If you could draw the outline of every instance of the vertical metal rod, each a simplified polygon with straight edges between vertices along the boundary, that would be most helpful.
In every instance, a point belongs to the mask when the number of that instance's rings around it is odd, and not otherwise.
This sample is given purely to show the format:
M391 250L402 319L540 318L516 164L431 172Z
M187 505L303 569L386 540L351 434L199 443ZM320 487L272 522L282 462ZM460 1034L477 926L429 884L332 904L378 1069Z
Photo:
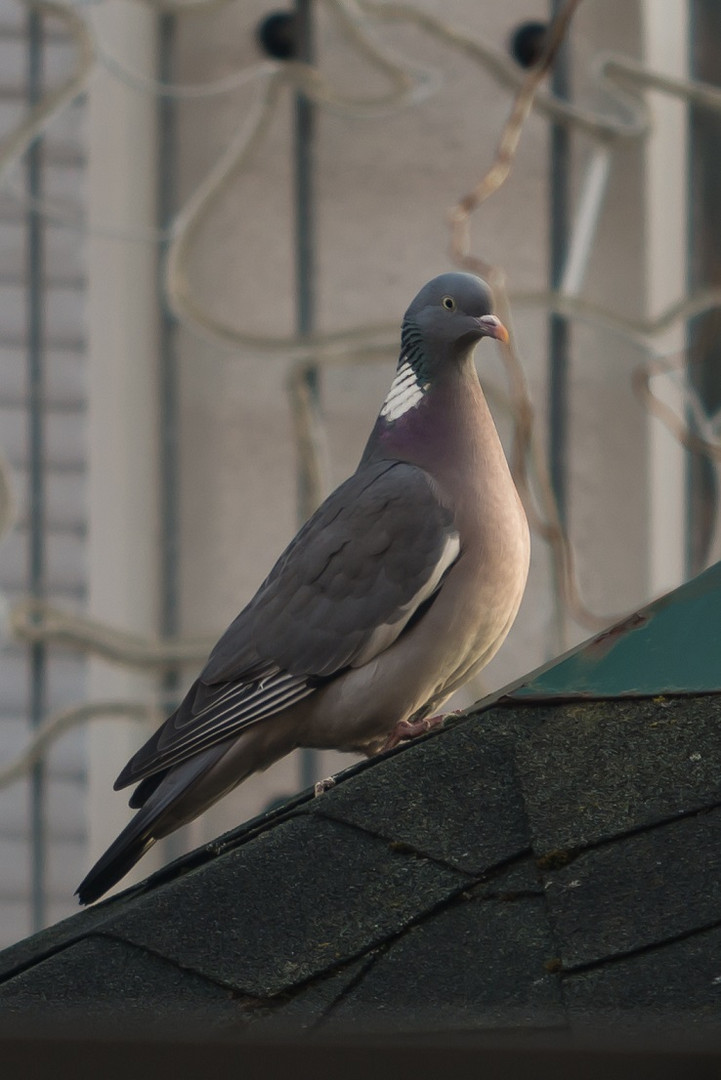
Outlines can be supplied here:
M294 178L295 189L296 313L297 332L301 335L310 335L315 327L314 173L313 169L315 124L315 111L313 103L301 91L295 97ZM304 63L312 63L314 58L314 41L312 19L312 0L296 0L297 58ZM317 393L317 372L311 372L310 378Z
M160 422L160 447L161 549L161 596L160 629L163 636L176 635L179 631L179 479L178 470L179 444L179 392L175 348L175 319L161 301L159 334ZM175 202L175 137L176 107L172 98L161 95L158 104L158 193L157 212L159 227L164 230L171 223ZM158 78L161 83L171 82L176 18L175 14L160 14L158 31ZM158 261L158 296L163 296L163 244ZM172 681L177 683L177 672Z
M687 203L687 265L688 287L690 291L718 286L719 280L717 236L721 222L718 193L721 176L721 125L716 114L692 104L689 108ZM721 512L718 465L696 454L686 454L685 570L687 578L698 574L719 551L713 542L720 529L716 523ZM717 309L695 317L686 326L687 363L686 378L709 416L721 409L721 320ZM689 4L689 77L717 86L721 86L721 10L716 0L696 0ZM685 419L693 433L700 433L698 420L689 406Z
M164 275L163 264L167 243L162 243L158 255L158 296L160 300L159 333L158 343L159 353L160 501L160 601L159 626L162 637L177 636L180 631L179 575L180 571L180 481L179 474L180 430L179 388L175 344L176 320L163 302ZM158 175L157 218L160 229L165 230L171 223L175 208L176 144L176 104L172 97L160 94L158 101ZM158 49L157 70L160 83L171 83L173 79L173 54L177 21L174 13L161 13L158 22ZM164 673L161 686L164 709L170 713L177 703L180 685L180 670L172 669ZM163 840L164 858L171 860L179 856L183 849L182 840L176 833Z
M699 203L702 209L698 216L703 220L707 211L706 200L698 197L699 181L699 147L703 138L708 139L709 132L699 131L703 123L697 109L689 104L689 134L687 150L688 179L687 184L687 287L690 292L701 282L705 282L699 272L700 253L704 248L705 228L699 237L698 221L694 209ZM698 573L700 560L697 543L699 472L702 467L697 455L687 453L685 460L685 554L685 575L688 580ZM688 52L689 78L710 81L709 72L704 69L701 41L708 41L708 29L704 17L706 4L701 0L689 4ZM693 356L697 328L693 320L686 324L687 362L686 378L693 388L693 365L689 362ZM691 409L687 406L685 418L690 430L694 433L696 422ZM714 490L714 505L718 514L718 493Z
M567 480L566 463L568 432L568 362L569 330L567 320L553 312L549 319L549 400L548 404L550 437L549 452L551 482L557 501L561 523L567 522ZM550 256L549 273L552 289L558 289L562 281L568 248L569 216L570 136L566 125L554 122L551 127L550 162ZM555 96L568 99L570 87L567 42L563 42L553 66L551 84ZM554 18L563 5L563 0L551 0L551 14Z
M296 92L294 107L294 161L296 328L300 337L312 334L315 328L315 247L314 162L315 111L313 103L301 92ZM295 0L295 11L297 41L296 58L302 62L312 63L315 55L312 13L312 0ZM308 477L300 469L298 480L298 507L300 522L304 521L315 508L310 505L312 492ZM301 752L300 777L302 787L308 787L317 779L318 755L312 749ZM305 377L313 407L319 408L320 392L318 370L310 368Z
M37 140L31 145L26 158L26 182L31 204L26 216L27 238L27 302L26 321L27 343L28 403L29 592L33 599L43 600L46 588L45 541L45 416L44 328L43 307L44 269L43 221L36 206L42 194L42 144ZM46 923L46 859L45 804L46 770L41 760L33 767L30 778L31 881L31 923L34 932ZM37 728L43 721L46 710L47 681L45 644L37 643L30 646L29 665L29 719L32 727ZM29 104L35 104L41 98L43 78L43 30L41 14L31 10L27 17L28 50L27 97Z
M582 288L606 195L611 165L611 147L605 144L593 148L578 199L578 208L575 215L568 246L567 257L559 289L562 294L571 296L579 294Z
M314 175L315 106L302 92L296 92L294 104L294 165L296 332L302 337L311 335L315 328L315 202ZM312 0L296 0L297 59L312 64L314 57L314 40L312 20ZM301 524L316 507L312 505L313 491L309 478L301 467L298 477L298 516ZM304 377L309 393L309 398L314 408L319 408L319 377L317 369L310 367Z

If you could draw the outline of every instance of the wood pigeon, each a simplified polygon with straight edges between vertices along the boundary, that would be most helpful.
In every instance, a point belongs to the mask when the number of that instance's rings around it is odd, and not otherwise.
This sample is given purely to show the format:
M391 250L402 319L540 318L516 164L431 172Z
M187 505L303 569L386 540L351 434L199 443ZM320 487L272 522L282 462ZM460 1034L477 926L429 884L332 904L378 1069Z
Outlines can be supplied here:
M355 473L325 500L282 554L252 600L225 631L181 704L122 770L114 788L137 784L129 805L139 811L76 890L82 904L92 902L123 877L155 841L187 823L256 770L261 770L299 746L375 753L427 729L445 700L488 662L504 640L519 608L530 560L527 522L475 370L472 350L483 336L508 341L507 331L493 313L488 285L471 274L452 272L435 277L422 288L404 315L397 371Z

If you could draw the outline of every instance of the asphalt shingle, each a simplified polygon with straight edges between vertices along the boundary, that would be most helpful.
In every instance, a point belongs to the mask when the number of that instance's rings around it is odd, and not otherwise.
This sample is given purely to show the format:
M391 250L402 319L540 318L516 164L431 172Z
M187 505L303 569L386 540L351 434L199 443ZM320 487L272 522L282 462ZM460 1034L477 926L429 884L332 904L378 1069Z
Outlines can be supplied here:
M553 973L555 946L549 930L543 896L510 894L503 900L465 894L455 902L419 924L385 948L332 1012L322 1029L367 1027L372 1029L461 1030L563 1026L565 1021L558 976Z
M567 968L597 962L620 954L640 950L721 921L721 808L717 808L584 852L565 867L546 873L546 894L560 948L563 965Z
M341 784L314 801L310 811L363 828L475 876L530 849L530 839L521 794L515 775L514 756L516 737L514 718L499 709L494 715L460 723L438 736L411 746L387 761L382 769L367 769L351 782Z
M540 853L586 846L721 802L721 741L718 737L717 710L708 696L674 698L632 699L540 705L532 710L540 723L528 729L528 737L517 741L517 763L535 850Z
M606 1027L618 1032L653 1028L665 1034L675 1032L686 1035L694 1031L707 1030L721 1031L721 928L717 927L642 953L603 964L593 969L573 974L563 979L564 998L570 1022L576 1029Z
M470 881L466 876L409 852L394 850L388 843L344 824L302 816L279 825L189 874L138 897L127 909L106 921L104 931L152 951L192 971L251 995L272 996L359 955L393 935L462 889Z
M242 1006L222 987L146 951L126 943L100 936L90 936L54 954L0 986L0 1015L5 1017L36 1012L45 1021L105 1022L123 1026L135 1024L161 1024L166 1017L175 1020L182 1016L189 1024L221 1026L243 1023Z
M338 969L314 979L288 994L280 995L270 1003L265 1023L256 1024L255 1030L262 1032L264 1027L271 1032L299 1032L317 1029L323 1019L373 961L376 950L371 950L360 958L343 965Z

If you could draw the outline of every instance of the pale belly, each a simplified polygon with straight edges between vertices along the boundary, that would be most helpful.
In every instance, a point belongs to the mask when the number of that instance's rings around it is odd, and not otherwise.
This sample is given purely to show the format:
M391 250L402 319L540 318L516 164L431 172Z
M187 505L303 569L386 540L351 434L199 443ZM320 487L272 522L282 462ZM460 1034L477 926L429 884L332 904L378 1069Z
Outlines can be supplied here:
M307 700L308 719L303 726L303 745L361 751L383 739L399 721L430 714L439 709L447 698L483 668L502 645L515 618L522 598L528 570L528 548L522 546L499 572L475 578L471 568L459 562L449 574L437 599L419 623L399 638L391 647L362 667L348 672Z

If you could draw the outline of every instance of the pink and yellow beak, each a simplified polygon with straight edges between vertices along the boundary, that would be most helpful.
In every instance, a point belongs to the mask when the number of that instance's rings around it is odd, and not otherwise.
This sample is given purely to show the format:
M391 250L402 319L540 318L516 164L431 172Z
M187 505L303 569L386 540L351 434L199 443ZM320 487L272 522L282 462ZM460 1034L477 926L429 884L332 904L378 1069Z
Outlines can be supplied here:
M478 322L483 331L484 335L488 336L500 341L504 344L508 344L509 340L509 334L507 329L497 316L490 314L478 318Z

